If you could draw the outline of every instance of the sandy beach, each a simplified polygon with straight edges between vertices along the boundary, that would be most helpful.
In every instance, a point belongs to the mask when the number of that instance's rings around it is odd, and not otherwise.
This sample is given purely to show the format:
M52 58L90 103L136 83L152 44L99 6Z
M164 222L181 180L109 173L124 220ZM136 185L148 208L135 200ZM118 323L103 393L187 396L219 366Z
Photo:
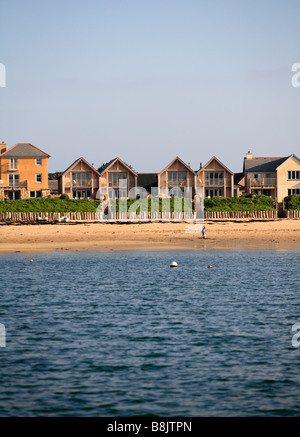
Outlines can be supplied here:
M193 233L194 226L183 223L150 223L128 224L90 223L73 223L24 225L20 224L0 226L0 253L13 253L20 252L31 253L45 251L83 251L136 250L300 250L300 220L279 219L274 221L224 222L206 222L207 239L203 240L200 233ZM189 225L192 232L186 232Z

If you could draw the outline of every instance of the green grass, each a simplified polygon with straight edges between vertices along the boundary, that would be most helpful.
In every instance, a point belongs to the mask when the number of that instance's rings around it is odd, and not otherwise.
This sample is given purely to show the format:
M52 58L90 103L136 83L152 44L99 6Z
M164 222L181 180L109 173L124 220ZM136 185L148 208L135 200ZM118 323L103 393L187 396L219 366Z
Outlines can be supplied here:
M96 211L100 201L84 199L77 200L73 199L67 200L62 200L58 198L36 198L32 199L17 200L7 201L0 201L0 212L91 212Z
M205 211L210 211L214 212L219 211L263 211L274 210L275 208L274 200L271 198L263 195L259 196L251 194L253 195L247 195L240 197L228 198L220 197L216 197L209 199L205 199L204 203L205 207Z
M285 209L288 210L300 210L300 195L293 194L295 195L288 196L284 199L285 205Z
M156 198L150 199L141 199L137 201L133 199L129 199L127 202L127 212L132 208L138 212L142 211L143 212L151 211L153 206L153 211L166 212L175 212L173 211L179 212L184 210L187 212L191 212L193 209L192 199L177 199L172 198L168 199ZM126 210L126 200L122 200L116 199L116 210L119 211L119 208L124 211Z
M99 204L98 200L78 199L40 198L38 199L32 199L9 201L0 201L0 212L95 212ZM274 201L266 196L247 195L239 198L228 198L218 197L210 199L205 199L205 211L257 211L261 210L265 211L274 209ZM184 199L169 199L153 198L154 210L173 212L183 210ZM288 197L287 206L291 209L300 209L300 196L293 195ZM132 200L124 201L116 199L116 210L129 210L136 200ZM151 199L141 199L136 206L138 206L137 212L151 210ZM191 201L187 198L185 211L193 211L193 206ZM168 206L168 200L170 200L170 209Z

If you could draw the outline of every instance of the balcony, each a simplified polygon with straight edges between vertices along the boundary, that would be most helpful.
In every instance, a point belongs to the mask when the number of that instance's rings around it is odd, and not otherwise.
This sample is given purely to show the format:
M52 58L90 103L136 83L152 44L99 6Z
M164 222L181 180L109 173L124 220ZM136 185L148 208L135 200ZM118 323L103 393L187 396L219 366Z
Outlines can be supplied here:
M65 184L65 188L79 189L90 188L92 187L92 181L89 179L82 179L81 181L77 181L73 180L72 182L69 182Z
M257 188L272 187L276 187L276 178L248 178L247 183L248 181L248 186L252 188Z
M226 187L231 186L231 179L226 178L224 179L219 179L219 180L207 178L205 180L205 187L224 187L226 184Z
M13 181L9 181L8 185L3 183L4 182L0 183L0 188L9 189L20 189L22 188L27 189L28 187L28 181L26 180L20 180L22 181L15 180L11 180Z

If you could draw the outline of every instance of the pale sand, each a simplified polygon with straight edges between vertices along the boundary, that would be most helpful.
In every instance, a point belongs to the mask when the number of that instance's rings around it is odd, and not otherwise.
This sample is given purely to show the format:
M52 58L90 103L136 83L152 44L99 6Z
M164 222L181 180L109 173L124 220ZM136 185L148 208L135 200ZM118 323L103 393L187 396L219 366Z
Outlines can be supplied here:
M196 250L300 250L300 220L279 219L275 221L257 222L206 222L207 239L203 240L200 233L187 233L185 228L189 225L182 223L155 223L133 224L111 224L89 223L72 224L4 225L0 225L0 252L5 253L22 252L31 253L43 251L98 251L121 250L177 250L181 249Z

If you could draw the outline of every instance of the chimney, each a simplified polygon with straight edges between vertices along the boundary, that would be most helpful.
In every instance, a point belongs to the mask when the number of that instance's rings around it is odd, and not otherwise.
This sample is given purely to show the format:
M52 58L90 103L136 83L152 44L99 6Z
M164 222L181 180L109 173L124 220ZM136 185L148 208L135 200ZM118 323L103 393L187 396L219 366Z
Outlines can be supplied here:
M191 167L190 161L188 164L189 167Z
M202 162L200 162L200 169L202 169Z
M249 151L248 152L246 155L246 159L252 159L253 157L252 153Z
M5 144L2 140L1 149L1 154L5 152L6 150L6 145L7 147L6 142Z

